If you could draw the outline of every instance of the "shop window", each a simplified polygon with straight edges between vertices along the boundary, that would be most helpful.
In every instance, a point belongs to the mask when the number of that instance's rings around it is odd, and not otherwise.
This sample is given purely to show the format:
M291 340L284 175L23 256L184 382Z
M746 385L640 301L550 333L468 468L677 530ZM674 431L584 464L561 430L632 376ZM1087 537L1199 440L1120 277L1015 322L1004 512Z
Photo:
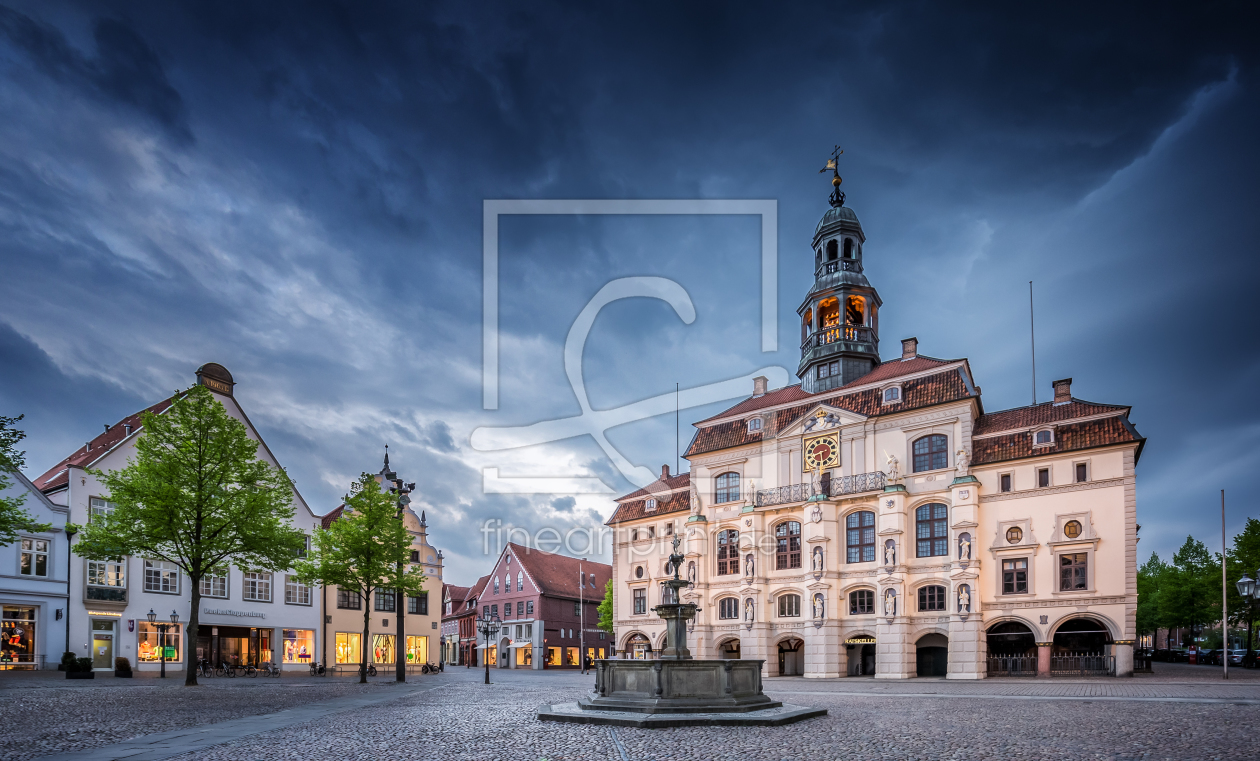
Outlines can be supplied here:
M1087 566L1088 553L1067 553L1059 556L1060 574L1060 591L1084 590L1088 589Z
M37 623L35 607L5 605L2 609L2 620L0 620L0 669L9 670L16 664L31 664L22 668L37 668L36 659L36 631Z
M920 472L939 469L948 467L948 437L939 433L918 438L913 444L913 472Z
M107 515L113 512L116 506L114 503L99 497L91 497L89 501L89 522L99 516Z
M732 472L728 472L719 475L716 480L715 502L719 504L737 501L740 499L740 477L738 473Z
M947 521L948 509L946 505L938 503L932 503L916 508L916 523L917 557L943 556L948 555L948 542Z
M85 599L92 600L118 602L127 602L126 587L125 562L101 561L87 561L87 585L85 589Z
M282 643L283 663L309 663L313 657L314 647L314 630L282 630L283 644Z
M1006 492L1012 492L1012 474L1008 473L1004 473L1000 475L1000 491L1005 493Z
M1028 592L1028 585L1027 574L1028 562L1026 558L1002 560L1002 579L1004 595L1019 594L1024 594Z
M739 619L739 603L738 598L730 597L719 599L719 619L730 620Z
M778 613L779 617L800 617L800 596L793 594L783 594L778 599Z
M137 629L138 651L138 662L156 663L162 661L162 652L161 647L165 646L165 661L170 662L182 662L182 624L173 625L165 624L166 631L163 636L157 625L139 619L136 623Z
M343 633L336 633L335 642L335 664L356 664L362 662L361 633Z
M342 588L339 587L337 591L337 608L342 609L360 610L362 601L360 595L355 591Z
M272 598L272 574L268 572L245 572L243 586L243 599L248 600L271 602Z
M719 531L718 537L717 570L718 575L738 574L739 562L739 531L732 529Z
M200 581L200 593L202 597L221 598L228 598L228 568L216 568L208 572Z
M643 588L633 589L633 613L641 615L647 613L646 600L646 589Z
M918 590L918 610L922 612L942 611L946 610L946 587L933 585L922 587Z
M875 561L875 516L873 512L863 511L850 514L846 519L847 563L870 562Z
M874 613L874 593L872 590L864 589L851 592L849 596L850 610L850 615L862 615Z
M310 587L298 580L295 576L286 574L285 581L285 600L286 604L306 605L311 605L312 601L312 591Z
M178 567L173 563L165 561L158 561L144 560L144 587L146 592L153 592L173 594L180 594L180 575Z
M776 570L801 568L801 526L799 522L793 521L785 521L775 526L776 550Z
M421 664L428 663L429 656L428 647L428 636L406 636L406 662L409 664Z
M49 540L32 538L23 538L20 544L21 548L20 559L20 575L38 577L44 577L48 576L49 560Z
M1043 488L1050 486L1050 472L1049 468L1042 468L1037 470L1037 479L1038 487Z
M373 663L382 664L391 664L395 662L395 636L391 634L372 634L372 653Z

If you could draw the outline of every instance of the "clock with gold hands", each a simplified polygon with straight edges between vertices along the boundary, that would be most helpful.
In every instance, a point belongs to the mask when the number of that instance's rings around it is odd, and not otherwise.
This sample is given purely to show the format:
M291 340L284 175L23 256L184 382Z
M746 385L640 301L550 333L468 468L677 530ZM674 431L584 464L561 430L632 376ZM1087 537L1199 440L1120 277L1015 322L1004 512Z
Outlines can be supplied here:
M805 470L825 469L839 466L839 449L838 436L833 433L811 439L805 442L803 464Z

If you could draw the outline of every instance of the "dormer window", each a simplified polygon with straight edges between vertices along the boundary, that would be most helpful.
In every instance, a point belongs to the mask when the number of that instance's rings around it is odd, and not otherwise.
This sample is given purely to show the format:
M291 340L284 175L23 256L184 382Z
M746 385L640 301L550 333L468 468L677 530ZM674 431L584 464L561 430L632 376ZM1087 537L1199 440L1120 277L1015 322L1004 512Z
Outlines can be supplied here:
M648 498L645 503L645 509L648 511L652 511L656 510L657 506L657 500L654 498Z
M899 403L901 400L901 388L898 386L897 386L884 389L882 400L883 404L888 404Z
M1042 429L1044 430L1039 430L1034 433L1034 446L1049 446L1054 444L1054 433L1053 429Z
M750 433L760 432L762 429L762 420L759 416L755 418L752 418L747 421L747 431Z

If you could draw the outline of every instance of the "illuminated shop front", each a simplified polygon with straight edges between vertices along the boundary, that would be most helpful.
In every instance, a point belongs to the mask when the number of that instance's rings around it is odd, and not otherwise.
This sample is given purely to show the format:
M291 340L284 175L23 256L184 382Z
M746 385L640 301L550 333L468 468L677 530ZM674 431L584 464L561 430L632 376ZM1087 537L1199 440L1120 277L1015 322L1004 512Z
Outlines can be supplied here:
M196 658L207 659L214 665L225 664L236 666L252 665L258 667L267 663L283 665L310 664L315 649L313 629L282 629L219 625L200 625L198 629Z
M7 670L15 668L38 668L35 663L37 615L35 607L4 605L2 611L2 620L0 626L0 669Z
M161 647L165 647L165 661L169 663L183 661L183 624L165 624L166 632L162 633L157 624L152 624L140 619L136 622L137 632L137 660L141 663L159 663L163 660ZM94 641L103 633L97 627L103 627L106 621L93 619ZM93 647L94 658L99 657L99 647ZM96 668L112 667L112 662L107 666L101 665Z
M335 634L335 664L359 664L361 655L361 633L354 633L340 632Z
M312 660L315 646L313 630L282 629L283 643L283 664L309 664Z
M408 635L406 639L407 651L406 649L407 663L415 665L428 663L428 656L429 652L427 636L422 636Z

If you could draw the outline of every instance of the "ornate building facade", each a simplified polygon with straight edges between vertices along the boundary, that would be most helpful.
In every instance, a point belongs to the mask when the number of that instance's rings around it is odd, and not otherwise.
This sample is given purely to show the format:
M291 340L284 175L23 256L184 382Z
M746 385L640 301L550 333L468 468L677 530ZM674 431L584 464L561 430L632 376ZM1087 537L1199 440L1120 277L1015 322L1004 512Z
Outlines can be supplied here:
M650 609L662 601L671 543L677 535L686 554L684 601L700 604L688 644L698 658L765 658L767 675L981 678L1009 674L1132 674L1136 597L1136 519L1135 468L1145 441L1128 420L1129 408L1073 398L1070 379L1055 381L1052 402L987 413L967 359L924 357L913 338L902 340L899 358L880 360L878 328L879 296L864 274L864 231L838 190L812 237L815 282L799 309L802 341L799 384L771 391L759 377L749 398L699 423L685 455L692 472L671 476L665 467L659 480L617 500L613 572L617 652L628 657L650 657L663 645L663 623Z

